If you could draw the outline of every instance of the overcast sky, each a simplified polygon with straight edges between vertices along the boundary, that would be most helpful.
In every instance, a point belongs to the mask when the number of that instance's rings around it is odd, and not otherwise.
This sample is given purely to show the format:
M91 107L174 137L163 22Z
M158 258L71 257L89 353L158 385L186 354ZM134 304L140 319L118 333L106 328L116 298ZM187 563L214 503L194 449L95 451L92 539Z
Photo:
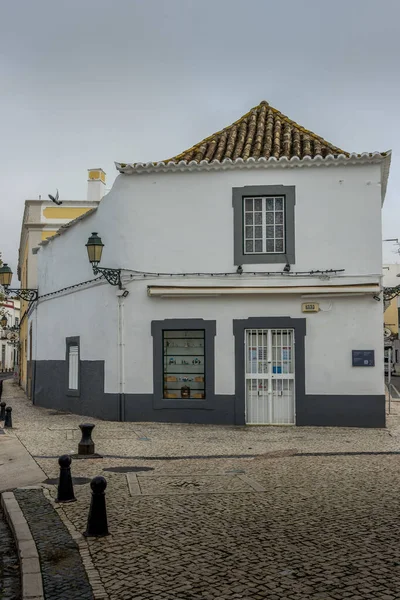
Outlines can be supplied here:
M0 245L4 260L16 271L20 229L24 200L53 193L58 187L61 198L78 200L86 197L87 168L102 167L107 173L107 183L110 187L116 175L114 161L145 161L166 159L234 121L263 99L296 121L343 149L357 152L393 149L391 173L384 209L384 237L400 237L399 189L400 185L400 0L200 0L0 0L0 170L2 183ZM394 262L400 258L392 244L385 244L385 261Z

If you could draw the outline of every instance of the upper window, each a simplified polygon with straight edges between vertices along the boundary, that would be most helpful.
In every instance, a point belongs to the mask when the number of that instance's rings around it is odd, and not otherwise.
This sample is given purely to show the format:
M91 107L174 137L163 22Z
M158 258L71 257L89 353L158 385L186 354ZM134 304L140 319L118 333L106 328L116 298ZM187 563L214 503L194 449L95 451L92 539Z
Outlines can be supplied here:
M284 196L266 196L262 197L245 197L243 202L244 216L244 254L264 254L268 253L275 254L285 252L285 217L284 204L285 200Z
M247 186L240 188L233 188L234 230L234 265L248 264L269 263L295 264L295 225L294 221L295 191L294 186Z

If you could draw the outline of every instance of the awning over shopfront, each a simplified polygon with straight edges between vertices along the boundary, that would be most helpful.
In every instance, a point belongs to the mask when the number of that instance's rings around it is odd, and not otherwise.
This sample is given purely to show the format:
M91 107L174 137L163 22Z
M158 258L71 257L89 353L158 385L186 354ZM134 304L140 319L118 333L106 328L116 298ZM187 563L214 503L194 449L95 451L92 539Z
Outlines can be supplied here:
M343 294L360 295L367 295L365 294L377 295L381 292L379 284L350 284L346 285L294 286L285 285L265 286L148 286L148 296L153 297L168 297L209 296L242 295L260 295L295 294L303 296L334 296Z

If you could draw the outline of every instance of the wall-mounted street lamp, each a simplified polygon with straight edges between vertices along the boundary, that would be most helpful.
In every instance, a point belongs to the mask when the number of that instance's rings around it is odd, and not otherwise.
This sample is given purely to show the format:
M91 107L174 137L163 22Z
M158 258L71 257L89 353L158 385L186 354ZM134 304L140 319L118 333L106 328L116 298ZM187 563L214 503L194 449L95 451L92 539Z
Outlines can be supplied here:
M102 274L109 283L114 286L118 286L122 290L121 273L121 269L115 269L100 267L98 265L101 260L102 253L104 245L101 239L95 231L91 234L86 245L89 260L92 265L94 275Z
M3 315L0 321L0 326L4 329L6 328L8 321L6 315Z
M13 273L10 267L5 263L0 268L0 284L4 289L7 296L11 296L12 295L26 301L34 301L38 299L38 289L19 289L9 288L12 278Z

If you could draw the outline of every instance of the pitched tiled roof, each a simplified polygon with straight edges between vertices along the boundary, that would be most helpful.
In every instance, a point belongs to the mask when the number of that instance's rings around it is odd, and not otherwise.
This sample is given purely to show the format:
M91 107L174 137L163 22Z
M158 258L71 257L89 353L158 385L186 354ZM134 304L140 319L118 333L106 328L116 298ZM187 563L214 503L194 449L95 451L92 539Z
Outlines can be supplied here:
M256 168L289 168L338 165L373 164L380 164L382 175L382 200L385 196L391 160L391 151L383 152L365 152L361 154L350 153L335 146L319 136L301 126L271 106L264 100L228 127L206 138L182 153L163 161L142 163L115 162L116 167L119 172L127 175L158 172L204 171Z
M283 157L290 158L297 157L301 159L307 156L313 158L317 156L325 157L329 155L342 155L349 156L349 153L331 144L319 136L299 125L271 106L265 100L238 120L224 129L206 138L186 151L163 162L167 163L171 162L176 163L183 161L188 162L193 161L197 162L230 159L234 161L239 158L246 160L250 158L258 159L263 157L267 159L274 157L278 159Z

